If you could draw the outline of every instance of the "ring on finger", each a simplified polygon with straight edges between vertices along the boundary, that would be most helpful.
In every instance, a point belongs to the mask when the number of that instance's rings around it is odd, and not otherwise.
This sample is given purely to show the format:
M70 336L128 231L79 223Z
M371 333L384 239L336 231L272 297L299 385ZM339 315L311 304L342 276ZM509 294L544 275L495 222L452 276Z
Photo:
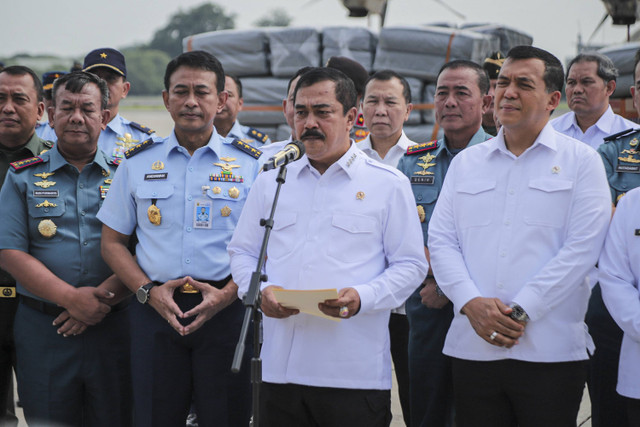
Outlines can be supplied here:
M341 306L339 312L339 316L345 318L343 317L347 317L349 314L349 310L347 306Z
M489 338L493 341L497 337L498 333L499 332L495 331L493 332L492 332Z

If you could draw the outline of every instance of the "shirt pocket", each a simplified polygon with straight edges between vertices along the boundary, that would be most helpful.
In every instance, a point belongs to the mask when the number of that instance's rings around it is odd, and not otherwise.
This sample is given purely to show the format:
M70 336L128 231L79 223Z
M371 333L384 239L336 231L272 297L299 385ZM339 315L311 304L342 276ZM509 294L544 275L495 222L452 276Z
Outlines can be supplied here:
M455 188L457 202L455 205L455 213L461 228L488 226L491 222L496 204L496 180L474 180L472 181L464 181L457 184Z
M170 199L175 190L172 184L166 183L146 182L137 186L136 191L136 198L138 207L137 214L138 225L142 227L161 228L167 228L171 226L172 220L170 212L173 210L182 213L183 209L182 204L178 207L174 206L172 208ZM148 210L155 198L155 206L159 209L161 217L159 225L152 224L148 216Z
M271 262L281 260L293 252L296 248L296 243L300 237L297 233L297 213L293 212L278 212L274 219L274 223L268 247L268 257Z
M31 199L28 208L28 213L30 218L29 223L29 229L30 235L39 240L43 240L51 242L58 242L62 240L64 233L57 227L64 227L63 220L63 216L66 211L66 206L65 201L61 198L55 198L45 208L44 203L47 202L43 199ZM47 237L49 235L52 237Z
M567 214L569 210L572 196L573 182L568 180L543 178L541 179L530 179L523 205L523 220L525 224L535 226L556 227L562 227L565 223Z
M377 254L381 252L382 240L380 236L378 221L374 218L368 216L355 214L333 214L331 222L331 226L328 231L327 240L328 244L327 254L334 259L348 263L353 263L365 261L373 254Z

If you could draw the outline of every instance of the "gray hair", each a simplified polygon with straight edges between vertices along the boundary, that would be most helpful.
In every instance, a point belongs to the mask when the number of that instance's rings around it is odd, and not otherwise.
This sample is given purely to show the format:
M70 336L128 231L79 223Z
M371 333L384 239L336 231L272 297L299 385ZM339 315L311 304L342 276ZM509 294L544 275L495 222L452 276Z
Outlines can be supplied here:
M610 58L598 52L586 52L578 55L571 60L567 68L567 79L571 68L575 63L584 62L595 62L597 65L597 75L607 83L611 81L615 82L619 74L617 69Z

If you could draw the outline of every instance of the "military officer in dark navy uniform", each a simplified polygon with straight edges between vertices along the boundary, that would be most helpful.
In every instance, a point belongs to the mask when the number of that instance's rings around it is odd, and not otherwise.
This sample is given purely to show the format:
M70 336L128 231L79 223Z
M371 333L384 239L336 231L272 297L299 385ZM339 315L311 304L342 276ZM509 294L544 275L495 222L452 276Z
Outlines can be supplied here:
M271 143L268 135L257 129L247 126L241 125L237 119L238 113L242 110L243 104L243 94L242 83L238 77L231 75L225 75L225 90L228 95L227 101L221 111L216 115L214 124L220 136L226 137L240 139L257 149Z
M123 159L124 152L154 135L154 131L145 126L128 120L119 114L119 104L127 95L130 89L130 83L126 79L127 72L124 55L116 49L108 48L99 48L88 53L84 59L83 70L95 74L107 82L109 89L109 99L108 108L111 115L111 119L106 128L101 134L98 144L99 148L118 163Z
M128 288L136 293L138 300L131 308L134 395L136 426L184 426L193 395L199 426L243 426L249 423L251 401L248 369L233 375L230 369L243 318L243 306L237 298L237 286L231 278L227 247L252 183L258 171L259 150L241 141L221 137L213 126L214 117L226 102L227 94L224 90L225 75L219 61L207 52L193 51L178 56L168 64L165 74L164 102L176 125L169 137L158 141L148 140L128 151L117 172L107 198L98 215L104 224L102 242L105 259ZM131 255L127 247L134 231L137 237L136 258ZM200 216L203 208L209 217Z
M50 149L53 144L38 137L34 131L34 127L43 114L42 85L36 74L29 68L21 66L12 66L0 71L0 187L2 186L10 163L32 157ZM15 347L13 339L13 322L18 303L14 280L9 273L0 269L0 425L17 425L18 421L14 414L12 370L15 365Z
M492 98L488 95L489 83L487 75L480 66L470 61L458 60L445 64L440 71L437 79L435 99L436 120L444 132L444 139L409 146L404 157L399 160L398 168L410 179L417 206L417 213L421 221L426 253L429 258L427 246L428 226L447 171L453 157L462 150L491 138L481 127L482 117L489 107ZM410 326L409 339L410 406L412 426L453 426L453 398L450 359L442 354L445 337L453 316L453 306L439 289L430 269L423 283L406 301L406 311Z
M18 389L26 420L31 425L100 426L127 426L132 424L129 354L128 315L126 301L115 305L128 293L100 256L101 223L96 216L117 167L97 146L98 137L108 122L109 113L106 108L108 92L105 82L90 73L76 72L59 78L54 84L53 95L54 104L49 113L58 137L57 145L39 156L12 163L0 196L0 266L15 277L20 301L15 320Z

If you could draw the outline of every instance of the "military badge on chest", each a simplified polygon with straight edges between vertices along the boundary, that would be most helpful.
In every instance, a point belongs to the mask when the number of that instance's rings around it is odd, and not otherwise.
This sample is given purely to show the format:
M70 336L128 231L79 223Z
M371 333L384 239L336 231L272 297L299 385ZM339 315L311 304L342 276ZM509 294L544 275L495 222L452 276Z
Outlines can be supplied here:
M629 173L640 173L640 161L638 147L639 142L637 138L633 138L629 143L629 148L622 150L618 159L620 163L616 166L616 172Z
M414 172L410 180L412 184L419 184L434 185L434 171L427 170L436 165L433 161L435 159L435 155L428 153L418 158L419 161L415 164L421 168L421 169Z
M33 190L34 197L44 197L57 198L59 194L57 190L46 190L56 185L56 181L49 181L49 178L55 174L54 172L43 172L32 174L36 177L42 179L41 181L37 181L32 183L37 187L44 190ZM37 229L43 238L50 239L57 233L57 225L50 219L44 219L39 222ZM56 203L52 203L45 199L44 201L35 205L36 208L43 209L44 213L48 212L50 208L58 207Z
M234 175L234 170L240 168L240 165L231 164L231 162L235 161L235 158L226 157L222 157L219 159L223 162L216 162L212 165L220 167L219 173L214 173L210 174L210 181L219 182L226 182L243 183L244 181L243 177L239 175Z

